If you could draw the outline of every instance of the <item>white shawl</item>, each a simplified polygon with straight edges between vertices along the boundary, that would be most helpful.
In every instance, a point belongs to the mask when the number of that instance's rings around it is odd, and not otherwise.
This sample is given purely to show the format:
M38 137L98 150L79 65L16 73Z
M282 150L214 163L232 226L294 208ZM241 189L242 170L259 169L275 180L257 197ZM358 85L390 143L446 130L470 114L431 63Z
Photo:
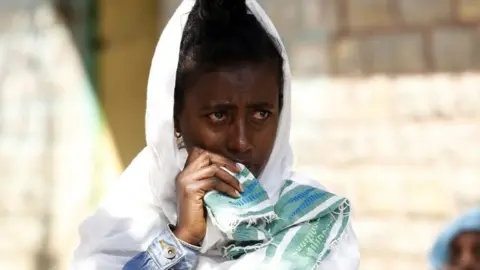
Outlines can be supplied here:
M175 79L183 28L196 0L183 0L164 30L157 45L152 62L148 84L147 95L146 134L147 146L133 161L107 195L97 211L83 222L80 228L81 243L75 252L71 269L78 270L119 270L135 255L147 249L155 237L164 229L168 223L175 224L177 220L174 178L184 165L186 153L178 150L174 137L173 114ZM245 0L249 9L269 33L276 39L284 59L284 102L274 148L266 167L259 178L270 198L277 200L281 183L280 179L292 179L297 182L322 188L319 182L292 171L292 154L289 142L291 106L291 74L285 49L275 28L267 15L255 0ZM322 264L319 269L340 270L350 270L359 268L359 251L353 231L350 226L346 234ZM221 237L209 221L206 237L202 246L202 254L197 269L240 269L247 268L255 262L255 252L248 254L242 260L228 261L212 255L211 251L213 246Z

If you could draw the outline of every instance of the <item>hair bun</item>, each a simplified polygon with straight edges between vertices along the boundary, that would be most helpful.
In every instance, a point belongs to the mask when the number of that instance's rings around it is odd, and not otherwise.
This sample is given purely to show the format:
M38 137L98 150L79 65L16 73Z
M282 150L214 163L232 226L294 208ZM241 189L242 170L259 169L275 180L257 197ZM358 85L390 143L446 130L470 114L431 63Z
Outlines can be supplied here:
M247 8L245 0L197 0L199 11L200 18L204 20L219 23L228 23L232 19L247 15Z

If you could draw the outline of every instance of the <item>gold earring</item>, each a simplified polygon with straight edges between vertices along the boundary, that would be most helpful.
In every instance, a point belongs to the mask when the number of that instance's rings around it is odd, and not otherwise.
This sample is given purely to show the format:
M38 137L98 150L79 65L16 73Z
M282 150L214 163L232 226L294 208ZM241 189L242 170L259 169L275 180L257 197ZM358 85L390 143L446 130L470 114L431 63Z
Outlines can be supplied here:
M176 144L178 148L179 149L185 148L184 147L184 143L183 138L181 134L182 133L175 132Z

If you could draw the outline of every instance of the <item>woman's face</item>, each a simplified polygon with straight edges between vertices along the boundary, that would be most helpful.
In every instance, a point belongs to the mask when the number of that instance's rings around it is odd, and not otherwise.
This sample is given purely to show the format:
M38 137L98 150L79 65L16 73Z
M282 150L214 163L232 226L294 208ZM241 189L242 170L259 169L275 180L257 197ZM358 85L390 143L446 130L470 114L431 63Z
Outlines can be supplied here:
M175 120L176 131L181 133L188 152L194 147L198 147L219 154L236 162L243 163L256 177L261 173L267 162L273 147L276 135L280 113L279 102L279 89L277 73L268 65L245 65L204 74L192 87L185 90L183 108Z
M449 265L445 270L480 270L480 230L475 232L465 232L460 234L454 238L450 245L449 253Z

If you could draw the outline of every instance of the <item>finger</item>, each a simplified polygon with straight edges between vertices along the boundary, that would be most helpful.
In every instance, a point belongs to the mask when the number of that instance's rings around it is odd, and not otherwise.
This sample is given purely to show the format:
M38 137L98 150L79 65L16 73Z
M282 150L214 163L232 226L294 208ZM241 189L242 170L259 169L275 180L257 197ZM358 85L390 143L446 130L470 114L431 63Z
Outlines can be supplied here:
M193 183L191 188L200 191L201 189L202 193L205 193L214 190L221 192L235 198L241 197L238 191L236 190L231 186L223 182L216 179L210 178L211 179L206 179Z
M186 159L186 164L190 164L192 162L205 152L207 152L203 149L198 147L193 147L191 151L188 154L187 161Z
M184 170L191 171L196 171L202 168L209 166L211 163L209 154L207 151L199 150L197 151L193 150L195 151L191 153L187 159L187 161Z
M233 176L215 164L200 169L196 171L191 173L190 177L187 177L192 181L200 181L206 179L208 179L214 177L218 178L218 180L225 183L229 185L233 188L241 192L243 192L241 185L237 179Z
M240 169L235 162L220 155L213 153L208 153L211 162L219 165L226 168L230 171L234 173L236 173L240 172Z
M209 165L214 163L226 168L233 173L237 173L241 171L239 167L233 161L222 156L205 150L201 148L195 147L188 156L185 169L188 167L193 170L198 170L198 169Z
M235 198L241 197L239 191L233 188L232 187L232 186L225 183L217 180L215 184L215 190L216 190L223 193Z
M215 177L216 177L220 180L233 187L237 190L241 192L243 192L243 188L241 184L238 180L238 179L233 176L232 175L221 168L219 168L219 170L215 173Z

